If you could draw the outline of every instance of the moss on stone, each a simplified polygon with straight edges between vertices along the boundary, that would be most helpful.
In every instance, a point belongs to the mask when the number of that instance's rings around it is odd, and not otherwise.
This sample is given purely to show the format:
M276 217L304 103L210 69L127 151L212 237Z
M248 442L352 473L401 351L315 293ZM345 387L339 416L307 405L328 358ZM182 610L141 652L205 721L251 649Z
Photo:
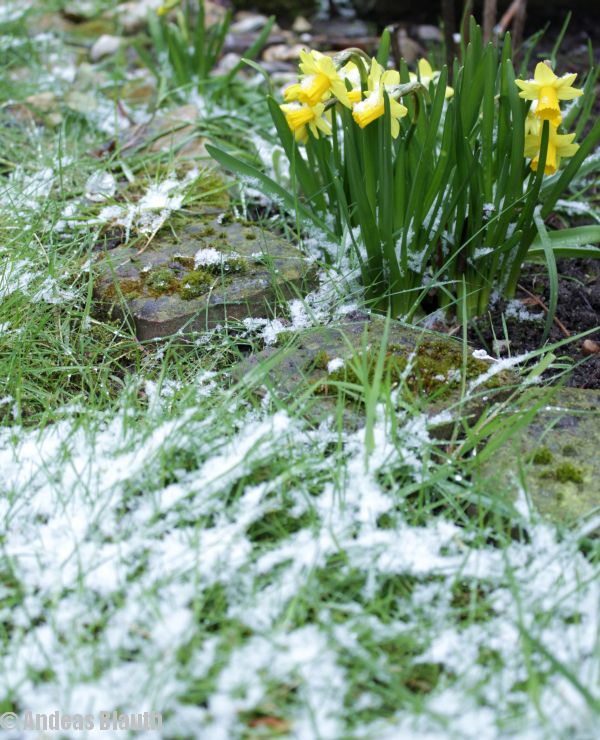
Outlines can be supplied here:
M249 264L246 258L240 255L228 256L226 252L224 252L222 262L211 264L202 265L202 270L215 276L219 276L223 274L243 274L247 272L249 268ZM219 249L218 245L214 245L214 248Z
M142 273L144 278L147 290L150 295L154 297L174 292L178 286L178 280L176 274L169 267L159 267Z
M317 354L314 365L315 368L323 370L327 370L328 365L330 361L329 355L324 350L320 350Z
M536 450L531 457L531 462L536 465L546 465L551 464L554 458L552 452L548 448L544 446Z
M140 280L136 278L126 279L118 281L118 290L114 282L110 284L103 290L103 296L110 301L115 301L119 299L119 291L123 298L131 299L139 297L142 295L142 284Z
M179 295L185 300L191 300L200 296L207 292L214 281L213 275L209 272L203 269L199 269L192 271L185 276L181 282L179 288Z
M277 337L277 344L280 346L290 342L295 338L296 332L292 330L286 330L278 332Z
M240 256L235 256L224 261L223 268L225 272L240 273L246 273L249 268L249 263L244 257Z
M583 483L583 474L581 469L569 462L564 462L557 467L554 472L557 480L562 483L571 482L579 484L579 483Z
M577 456L577 450L573 445L569 444L567 444L562 448L562 452L564 456L571 457Z
M582 469L569 462L563 462L553 469L546 470L541 474L541 478L546 479L552 479L560 483L566 483L570 482L579 484L584 482Z
M327 370L327 367L330 360L328 353L324 350L320 350L314 357L309 359L304 366L304 370L307 372L311 372L315 370Z
M447 341L435 340L425 340L417 347L409 369L407 370L408 360L404 355L407 349L389 344L384 363L384 377L388 376L393 387L404 381L411 392L419 392L440 398L448 396L458 385L462 379L463 359L461 347L449 347ZM358 376L351 361L329 376L329 380L347 382L360 385L364 379ZM487 371L490 365L469 355L466 360L466 380L474 380ZM367 360L369 382L373 382L377 361L378 349L369 350ZM499 387L505 381L500 373L490 378L482 387L488 389Z
M194 270L195 265L195 261L193 256L182 255L176 254L173 258L176 262L189 270Z

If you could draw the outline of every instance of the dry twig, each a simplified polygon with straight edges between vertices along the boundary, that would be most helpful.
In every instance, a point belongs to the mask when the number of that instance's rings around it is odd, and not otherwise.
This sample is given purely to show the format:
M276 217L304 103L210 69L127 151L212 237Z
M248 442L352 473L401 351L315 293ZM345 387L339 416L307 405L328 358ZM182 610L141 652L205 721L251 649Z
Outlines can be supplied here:
M546 315L549 313L549 309L541 299L530 291L520 284L518 284L518 288L526 294L531 300L534 304L539 306L543 310ZM559 319L555 315L554 322L558 327L566 338L572 337L569 331Z

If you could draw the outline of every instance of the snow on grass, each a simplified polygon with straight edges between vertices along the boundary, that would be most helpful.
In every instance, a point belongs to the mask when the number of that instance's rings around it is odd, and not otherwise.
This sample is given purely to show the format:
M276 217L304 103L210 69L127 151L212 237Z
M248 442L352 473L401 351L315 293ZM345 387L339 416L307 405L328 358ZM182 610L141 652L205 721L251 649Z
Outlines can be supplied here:
M28 294L33 302L42 302L54 304L73 302L78 295L76 291L62 287L57 280L43 271L39 270L30 260L25 259L12 263L5 263L3 269L0 273L0 299L3 299L18 291ZM6 251L0 250L0 256L6 256Z
M366 468L362 429L339 437L327 424L316 430L285 413L251 410L225 397L213 406L206 396L195 404L175 406L169 414L157 402L133 418L127 408L78 421L68 418L40 431L4 427L0 436L3 495L0 501L3 559L0 607L5 636L0 666L0 696L23 708L99 711L108 707L137 712L152 709L164 712L166 736L242 738L251 718L270 712L286 723L292 737L424 737L452 727L456 737L498 737L516 729L541 738L544 721L555 736L593 728L594 714L569 675L592 687L598 681L598 585L596 568L581 554L575 533L560 538L548 524L525 522L531 538L497 547L482 541L479 533L441 516L415 522L410 495L415 483L432 487L436 469L424 419L407 416L395 435L381 414L375 428L376 449ZM540 711L524 689L528 680L535 680ZM538 643L565 669L558 672ZM157 392L168 399L174 389L168 385Z
M135 203L108 205L101 209L96 218L89 221L94 224L108 224L124 226L127 239L132 231L144 234L154 234L162 227L172 213L182 208L186 194L194 180L198 178L198 169L189 170L181 181L174 177L169 177L155 184L150 185L140 199Z
M33 2L26 0L5 0L0 8L0 23L10 23L19 19L31 9Z
M8 212L18 210L25 213L38 207L40 202L47 198L55 181L56 174L51 167L44 167L32 172L26 172L23 167L17 166L9 175L5 184L0 191L0 207Z

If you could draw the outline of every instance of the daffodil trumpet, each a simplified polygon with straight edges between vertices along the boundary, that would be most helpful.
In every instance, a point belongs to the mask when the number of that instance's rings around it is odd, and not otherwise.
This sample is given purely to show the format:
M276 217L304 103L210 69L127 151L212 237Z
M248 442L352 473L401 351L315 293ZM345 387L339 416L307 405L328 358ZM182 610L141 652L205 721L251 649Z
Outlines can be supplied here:
M326 136L331 134L331 126L325 114L325 105L320 103L315 106L304 105L296 102L279 106L284 114L289 127L293 133L297 142L306 142L309 131L316 139L321 134Z

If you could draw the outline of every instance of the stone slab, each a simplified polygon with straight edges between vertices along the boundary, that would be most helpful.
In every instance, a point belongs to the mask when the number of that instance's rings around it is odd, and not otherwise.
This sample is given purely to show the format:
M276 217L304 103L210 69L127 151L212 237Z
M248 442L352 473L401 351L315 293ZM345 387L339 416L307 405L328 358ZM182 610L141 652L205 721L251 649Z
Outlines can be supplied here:
M301 252L288 242L251 224L239 222L220 224L217 218L200 218L177 231L177 236L159 234L140 255L138 247L125 244L100 254L94 266L95 282L94 295L97 315L120 319L126 316L133 320L138 338L146 340L169 336L178 331L203 331L228 321L271 316L274 306L279 302L302 294L314 286L315 272ZM211 267L194 266L194 259L199 250L216 250L222 257L222 262Z
M311 417L317 421L331 413L338 400L340 388L349 383L361 383L351 366L354 359L363 357L373 372L379 349L384 339L385 319L380 315L355 312L339 324L305 330L294 335L288 347L269 347L245 360L235 374L240 379L265 362L270 369L264 383L275 389L280 397L291 400L312 395ZM504 396L518 382L515 374L503 371L496 375L468 400L461 403L461 393L463 386L463 344L448 336L391 321L387 337L385 372L389 372L392 385L399 385L401 375L406 373L406 384L414 402L421 404L424 411L432 418L447 409L459 406L461 416L479 416L483 407ZM474 358L468 349L465 383L469 383L489 370L490 362ZM346 393L345 422L353 427L364 421L364 412L360 402L352 409L351 394ZM454 422L440 418L436 433L443 437L452 427ZM344 366L332 372L328 367L332 361L344 361ZM304 401L305 405L310 406L310 401Z
M491 490L504 491L508 489L514 498L523 490L541 514L554 521L570 524L600 507L600 390L570 389L559 389L535 416L532 422L518 432L483 466L482 473L489 483ZM534 404L540 392L529 397L528 405Z

